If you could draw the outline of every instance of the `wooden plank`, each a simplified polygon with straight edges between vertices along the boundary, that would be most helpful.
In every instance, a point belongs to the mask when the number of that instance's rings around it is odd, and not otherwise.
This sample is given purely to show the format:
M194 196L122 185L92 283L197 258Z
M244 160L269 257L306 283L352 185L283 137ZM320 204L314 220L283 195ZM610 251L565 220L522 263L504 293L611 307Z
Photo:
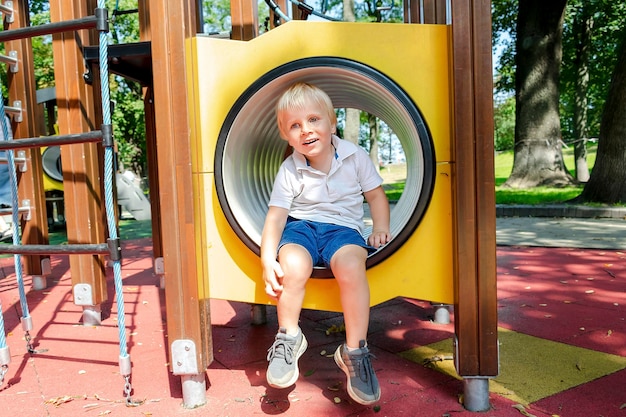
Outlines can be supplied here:
M443 24L446 24L446 20L447 0L404 0L404 19L405 23Z
M161 221L169 226L162 229L165 276L165 285L168 339L170 343L180 339L192 340L196 344L198 369L201 373L213 361L213 355L210 328L209 299L199 299L199 280L206 278L198 276L196 256L193 191L189 132L188 105L185 41L195 34L195 5L193 0L176 1L164 0L150 0L150 19L153 68L159 68L153 74L156 135Z
M102 192L100 155L101 145L91 143L62 146L61 155L64 172L64 192L67 233L69 243L102 243L105 239L105 227ZM85 70L84 62L81 52L81 46L93 44L94 35L91 31L83 30L53 35L53 44L59 130L60 134L80 133L100 129L100 124L95 121L94 98L92 87L86 84L82 76ZM102 256L86 255L70 256L70 266L73 286L82 282L91 286L94 305L98 305L107 299L106 281L104 260ZM96 1L77 2L70 0L50 1L50 14L52 22L60 22L93 15Z
M453 60L455 126L454 159L456 168L455 187L457 285L457 301L455 305L455 328L458 341L457 350L458 373L462 376L497 376L497 314L495 254L495 204L493 172L493 117L491 77L490 25L486 25L484 15L490 16L490 1L452 2Z
M258 29L259 25L258 16L258 8L256 2L248 0L231 0L231 23L232 27L231 34L231 38L235 40L250 40L258 36Z
M37 105L36 90L36 84L34 76L34 61L31 44L31 38L6 42L5 51L16 51L19 62L18 72L7 71L9 99L11 105L16 100L21 101L23 110L23 121L19 123L12 123L14 139L35 137L45 134L45 127L42 106ZM18 191L20 201L28 198L32 207L30 220L21 222L22 238L22 244L48 244L48 230L41 152L38 148L26 149L28 163L26 172L20 174L18 169L19 180ZM49 255L31 255L22 257L23 261L24 273L30 275L43 276L49 273ZM21 28L30 26L28 2L15 2L15 21L11 24L10 29Z
M160 200L158 197L160 194L160 188L158 170L158 163L156 133L156 127L154 103L154 96L153 85L144 88L144 104L146 135L146 142L148 169L148 179L150 186L151 219L152 229L153 259L163 258L162 229ZM141 41L151 41L151 34L149 21L150 15L150 2L146 0L138 0L138 10Z
M499 368L497 324L497 278L496 245L496 220L494 154L493 80L492 75L491 2L487 0L474 0L473 5L472 22L474 38L474 81L475 85L474 104L475 108L476 186L477 216L478 292L480 375L491 376L498 376Z

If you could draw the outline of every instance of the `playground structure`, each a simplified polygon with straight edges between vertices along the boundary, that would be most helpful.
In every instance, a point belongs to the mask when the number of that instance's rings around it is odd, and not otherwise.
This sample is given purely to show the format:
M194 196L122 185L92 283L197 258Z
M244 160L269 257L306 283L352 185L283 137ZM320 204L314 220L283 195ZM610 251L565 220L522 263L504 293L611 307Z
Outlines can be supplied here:
M401 295L455 306L456 370L465 380L465 407L475 411L488 409L488 378L498 374L498 362L495 269L495 203L493 193L493 148L490 1L404 1L406 25L371 24L364 33L362 24L291 22L256 39L259 25L255 1L231 1L232 39L212 39L197 35L201 14L196 1L138 1L142 42L136 45L107 47L111 71L138 80L144 84L155 272L161 275L165 292L171 371L181 377L185 407L204 405L206 393L204 370L213 360L209 303L212 297L266 304L254 279L261 279L255 249L258 219L237 207L252 202L237 194L233 168L221 163L246 147L235 138L247 131L251 115L260 108L271 116L271 95L265 82L281 87L296 77L324 83L338 106L359 108L396 120L393 131L404 132L408 163L419 171L407 177L406 209L391 215L396 241L370 262L373 303ZM82 45L97 44L85 23L54 32L54 45L59 131L61 136L92 130L102 122L105 107L97 90L102 72L102 55L92 59L93 87L78 76L84 69ZM102 133L89 143L67 142L62 148L68 242L96 245L105 240L106 230L103 220L102 151L94 142L102 138ZM9 103L22 103L23 121L12 123L16 141L39 136L42 118L35 97L31 50L26 39L2 39L7 49L17 53L22 71L9 74ZM106 298L103 255L117 256L108 250L95 253L71 254L70 265L76 303L83 306L83 322L99 324L99 307ZM41 153L28 147L29 170L20 175L19 195L31 201L32 217L22 223L23 244L47 245L47 224L43 194ZM309 51L305 55L255 56L245 44L267 50L272 42L304 42L314 24L317 36L325 36L326 49ZM52 23L82 22L96 10L96 1L50 1ZM336 300L332 280L313 279L307 297L307 308L337 309ZM25 272L45 282L47 254L43 251L23 257ZM247 65L227 81L225 77L239 66L224 64L211 70L205 50L214 50L213 60L227 53L246 60ZM375 59L367 52L370 33L390 55ZM27 6L15 1L16 27L27 27ZM360 45L338 41L355 32L368 40ZM394 285L381 285L388 276L407 276ZM342 99L341 88L357 73L357 78ZM205 114L209 97L220 105ZM404 99L415 103L417 111L404 109ZM362 62L368 70L352 67L352 62ZM286 1L276 3L285 11L289 6ZM416 277L415 262L424 267ZM225 260L217 269L215 259ZM430 40L419 45L416 38ZM437 256L427 253L436 248Z

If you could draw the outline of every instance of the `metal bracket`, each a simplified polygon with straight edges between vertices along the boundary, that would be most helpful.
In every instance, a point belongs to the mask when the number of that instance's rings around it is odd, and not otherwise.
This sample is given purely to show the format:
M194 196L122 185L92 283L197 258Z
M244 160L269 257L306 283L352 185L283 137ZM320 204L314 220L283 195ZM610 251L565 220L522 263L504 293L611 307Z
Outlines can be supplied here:
M15 122L21 123L23 121L23 117L22 102L19 100L17 100L13 102L13 106L5 106L5 112L13 115L14 117Z
M157 275L163 275L165 274L164 265L164 261L163 257L158 257L154 259L154 273Z
M17 51L13 50L11 51L10 51L8 55L0 55L0 61L9 65L9 70L13 73L17 73L19 68L18 65Z
M20 172L26 172L27 170L27 162L26 153L24 150L20 150L15 153L18 154L14 157L14 161L16 165Z
M94 305L93 301L92 290L91 285L86 283L80 283L73 286L74 305L85 306L90 306Z
M197 361L196 350L195 344L192 340L186 339L180 339L172 342L171 347L172 369L174 375L193 375L199 373Z
M0 4L0 13L1 11L4 17L4 21L7 23L13 23L15 19L14 18L13 1L5 1L4 4Z
M31 219L31 207L30 200L27 199L23 200L21 205L18 209L18 213L22 213L22 217L24 221L30 221Z
M51 263L50 258L43 258L41 261L41 271L43 272L40 274L44 276L51 275Z

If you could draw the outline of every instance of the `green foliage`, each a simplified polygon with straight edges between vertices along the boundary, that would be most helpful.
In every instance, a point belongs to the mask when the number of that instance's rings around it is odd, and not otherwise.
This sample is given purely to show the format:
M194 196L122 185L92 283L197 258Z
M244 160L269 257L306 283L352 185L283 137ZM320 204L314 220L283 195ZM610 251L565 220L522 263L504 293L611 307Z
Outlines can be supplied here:
M569 0L563 30L563 60L561 72L561 123L564 141L568 143L578 139L573 137L574 127L574 107L576 103L576 92L575 87L576 79L580 76L577 66L579 52L577 48L580 36L579 29L575 24L576 19L581 20L589 16L593 22L590 51L589 74L589 91L587 91L587 99L589 103L587 110L587 137L598 137L601 117L611 78L617 57L616 53L618 34L622 28L626 27L626 3L612 0Z
M562 137L566 143L574 140L573 135L574 130L575 80L579 76L574 65L577 55L576 44L578 35L573 24L575 18L585 10L592 15L594 23L592 34L592 42L589 66L590 74L589 90L587 95L588 103L588 137L598 137L599 123L616 58L618 32L626 26L626 2L610 0L570 0L567 7L563 30L563 55L560 92ZM510 95L515 92L515 41L517 30L517 20L518 0L492 0L492 9L493 48L499 58L495 66L494 82L496 95Z
M514 148L515 134L515 97L510 97L496 104L494 110L494 117L495 133L494 131L495 147L495 151L511 150Z
M230 31L231 27L230 6L230 0L202 0L204 26L203 31L205 33L217 33L225 31Z
M142 88L139 84L112 74L110 78L110 93L113 104L112 120L114 136L116 140L119 169L132 171L141 177L147 175L147 159L144 109ZM138 6L135 0L108 0L107 4L111 18L110 31L111 44L127 44L139 41L139 25L138 14L133 10Z

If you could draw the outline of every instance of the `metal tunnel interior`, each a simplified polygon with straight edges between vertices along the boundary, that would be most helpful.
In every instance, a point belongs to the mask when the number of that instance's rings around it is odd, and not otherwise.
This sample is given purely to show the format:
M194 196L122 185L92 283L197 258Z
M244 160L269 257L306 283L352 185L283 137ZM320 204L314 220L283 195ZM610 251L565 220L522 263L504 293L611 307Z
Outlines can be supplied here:
M281 93L294 82L303 81L317 85L328 93L336 108L354 108L373 114L386 123L399 139L405 155L407 170L406 185L400 199L391 206L391 232L394 238L389 244L368 258L368 268L381 262L407 240L418 226L428 206L434 186L435 170L435 158L433 142L427 126L418 108L405 91L388 77L369 66L352 60L334 57L314 57L289 62L270 71L259 78L238 98L224 122L217 141L214 172L219 203L229 223L239 238L254 252L258 254L262 230L275 175L286 154L288 143L281 139L276 126L274 108ZM371 223L366 232L366 237L371 231Z

